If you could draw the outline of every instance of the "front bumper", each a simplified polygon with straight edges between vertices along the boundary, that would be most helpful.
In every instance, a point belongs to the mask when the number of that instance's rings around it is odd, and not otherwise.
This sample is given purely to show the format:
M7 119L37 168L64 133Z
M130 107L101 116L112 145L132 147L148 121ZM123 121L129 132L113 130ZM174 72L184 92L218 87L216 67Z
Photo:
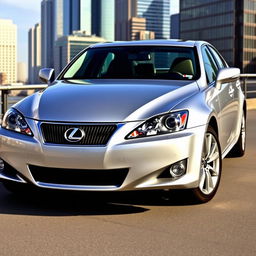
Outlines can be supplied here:
M0 172L0 179L5 179L23 183L31 183L39 187L55 189L95 191L116 191L131 190L183 188L194 188L198 186L201 163L201 155L204 135L206 126L202 126L171 134L136 139L126 140L124 138L128 133L138 126L138 122L127 123L119 128L110 139L106 146L81 146L63 145L45 144L42 139L38 122L33 120L27 120L33 132L34 137L30 137L0 128L0 158L17 170L18 175L14 176L9 176L4 172ZM110 185L92 185L84 184L80 185L68 184L47 183L36 180L29 169L29 165L44 167L69 169L94 170L103 170L128 169L128 174L120 186ZM172 164L183 159L187 159L187 167L186 174L178 179L164 178L158 178L162 171Z

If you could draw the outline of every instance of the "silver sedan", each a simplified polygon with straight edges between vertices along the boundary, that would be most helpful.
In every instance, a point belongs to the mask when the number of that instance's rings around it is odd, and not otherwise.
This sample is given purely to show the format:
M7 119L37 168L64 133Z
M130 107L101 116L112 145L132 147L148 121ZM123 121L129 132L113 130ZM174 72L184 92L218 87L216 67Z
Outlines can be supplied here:
M0 178L7 189L11 191L20 192L32 187L66 190L93 191L106 191L187 189L197 202L206 202L213 198L219 186L222 167L222 160L227 154L238 157L243 156L245 151L246 101L240 87L240 69L230 68L215 48L206 42L162 40L164 41L148 41L107 43L94 45L84 50L73 59L55 79L53 69L44 69L40 71L40 78L49 84L48 88L38 92L17 103L5 113L0 130L0 156L3 166L0 172Z

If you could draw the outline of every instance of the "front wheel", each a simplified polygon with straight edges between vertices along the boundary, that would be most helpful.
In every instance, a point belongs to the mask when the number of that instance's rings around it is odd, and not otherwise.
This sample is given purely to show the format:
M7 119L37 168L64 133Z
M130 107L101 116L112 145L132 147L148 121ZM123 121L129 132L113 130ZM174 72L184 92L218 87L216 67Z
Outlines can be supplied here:
M221 176L222 162L220 146L217 135L213 128L209 126L206 132L204 139L203 152L202 151L199 185L197 188L191 190L193 196L196 202L203 203L207 202L213 198L218 188L220 181Z

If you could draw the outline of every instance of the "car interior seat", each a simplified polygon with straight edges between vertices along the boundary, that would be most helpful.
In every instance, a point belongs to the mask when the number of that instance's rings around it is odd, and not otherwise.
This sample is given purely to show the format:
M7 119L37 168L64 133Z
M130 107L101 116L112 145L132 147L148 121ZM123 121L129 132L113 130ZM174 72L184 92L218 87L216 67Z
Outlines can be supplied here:
M183 75L193 75L194 77L194 70L192 60L188 58L182 57L177 57L173 62L169 70L169 73L181 73Z

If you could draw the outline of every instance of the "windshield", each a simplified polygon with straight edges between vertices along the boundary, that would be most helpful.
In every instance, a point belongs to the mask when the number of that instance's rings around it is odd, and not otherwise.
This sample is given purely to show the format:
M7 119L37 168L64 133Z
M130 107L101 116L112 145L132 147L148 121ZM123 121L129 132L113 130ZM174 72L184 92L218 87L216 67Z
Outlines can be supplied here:
M185 80L191 80L198 79L199 75L198 60L195 48L185 47L148 46L122 46L119 47L90 48L80 55L68 68L61 76L60 79L150 79Z

